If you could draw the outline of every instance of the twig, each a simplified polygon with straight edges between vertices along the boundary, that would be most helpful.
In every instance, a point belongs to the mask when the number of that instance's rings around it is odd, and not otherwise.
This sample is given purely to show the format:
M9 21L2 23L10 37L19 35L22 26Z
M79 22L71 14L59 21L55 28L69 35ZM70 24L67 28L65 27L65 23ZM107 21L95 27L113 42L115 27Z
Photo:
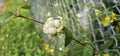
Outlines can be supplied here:
M72 38L73 40L84 46L85 46L85 44L79 41L74 38Z
M93 48L93 50L98 52L101 53L101 51L100 51L94 47L92 43L86 43L87 44L90 44ZM79 41L74 38L72 38L73 40L82 45L85 46L85 44L85 43L83 43Z
M41 24L45 24L42 22L38 21L31 18L29 18L19 14L15 14L16 17L19 17L30 20Z

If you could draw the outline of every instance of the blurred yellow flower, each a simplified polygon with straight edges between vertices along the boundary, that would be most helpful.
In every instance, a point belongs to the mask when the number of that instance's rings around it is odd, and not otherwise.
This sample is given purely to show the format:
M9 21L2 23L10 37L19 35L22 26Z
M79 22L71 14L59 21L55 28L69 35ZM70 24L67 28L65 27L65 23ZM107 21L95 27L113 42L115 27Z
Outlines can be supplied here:
M49 44L45 44L45 50L48 51L49 51Z
M105 21L109 21L110 19L109 15L108 17L107 15L105 18Z
M108 26L110 22L110 17L109 16L105 16L103 20L101 20L101 24L104 26Z
M54 49L50 49L50 52L53 53L54 51Z
M101 15L101 23L103 26L107 26L111 23L113 23L116 19L116 14L113 12L111 12L111 13L107 15L102 17Z
M108 54L103 54L103 56L111 56Z
M114 12L111 12L112 16L116 16Z
M112 18L110 22L112 22L110 23L114 22L115 19L116 21L116 14L113 12L111 12L111 18Z
M97 16L101 13L103 12L99 11L101 10L95 9L95 15Z
M50 48L49 44L45 44L44 48L47 52L52 53L54 52L54 49L52 48Z

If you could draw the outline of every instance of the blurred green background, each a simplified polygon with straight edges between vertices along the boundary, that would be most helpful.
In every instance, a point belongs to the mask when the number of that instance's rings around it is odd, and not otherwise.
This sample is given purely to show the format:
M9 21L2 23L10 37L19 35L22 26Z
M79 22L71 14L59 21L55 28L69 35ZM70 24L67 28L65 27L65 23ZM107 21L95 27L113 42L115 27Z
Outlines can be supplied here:
M17 17L14 16L13 13L19 13L27 17L31 17L32 18L31 12L30 9L26 8L22 8L19 10L20 7L26 5L30 4L28 3L24 0L5 0L0 2L2 3L0 4L4 4L3 7L4 8L6 9L2 10L3 12L0 13L0 56L44 56L44 51L41 51L41 46L43 46L41 42L41 38L37 30L36 31L37 27L36 29L34 22L27 20L23 18ZM2 9L1 7L0 9Z

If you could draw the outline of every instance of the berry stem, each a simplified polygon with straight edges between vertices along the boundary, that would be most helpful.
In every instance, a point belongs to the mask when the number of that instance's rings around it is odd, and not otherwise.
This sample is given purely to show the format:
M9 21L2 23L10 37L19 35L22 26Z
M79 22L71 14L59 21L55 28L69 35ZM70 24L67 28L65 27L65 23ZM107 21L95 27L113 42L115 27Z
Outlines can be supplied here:
M30 20L41 24L45 24L42 22L38 21L31 18L29 18L20 14L15 14L16 17L19 17Z

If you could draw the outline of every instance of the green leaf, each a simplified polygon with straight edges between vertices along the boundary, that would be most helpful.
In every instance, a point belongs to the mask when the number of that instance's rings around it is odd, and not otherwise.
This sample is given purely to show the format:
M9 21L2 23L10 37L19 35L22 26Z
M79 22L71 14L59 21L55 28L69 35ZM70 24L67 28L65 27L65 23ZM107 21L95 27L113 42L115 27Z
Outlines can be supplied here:
M9 16L10 18L12 13L8 12L4 12L3 14L0 14L0 23L2 23L10 19Z
M115 43L113 39L108 39L104 41L106 41L106 45L105 43L104 48L107 48L105 49L110 48L114 48L115 46L115 44L113 43Z
M83 56L88 56L86 55L93 56L93 50L92 46L88 45L87 45L84 47L84 51Z
M70 43L72 40L73 35L71 31L66 27L64 27L63 30L65 34L65 48L69 43L70 45Z
M89 44L84 46L79 44L75 44L73 48L73 56L93 56L93 49L91 45L89 45Z
M30 5L26 4L24 5L20 8L26 9L30 9L32 7Z
M5 0L5 7L6 7L5 11L9 11L15 13L16 13L18 8L23 4L26 4L22 1L24 0Z

